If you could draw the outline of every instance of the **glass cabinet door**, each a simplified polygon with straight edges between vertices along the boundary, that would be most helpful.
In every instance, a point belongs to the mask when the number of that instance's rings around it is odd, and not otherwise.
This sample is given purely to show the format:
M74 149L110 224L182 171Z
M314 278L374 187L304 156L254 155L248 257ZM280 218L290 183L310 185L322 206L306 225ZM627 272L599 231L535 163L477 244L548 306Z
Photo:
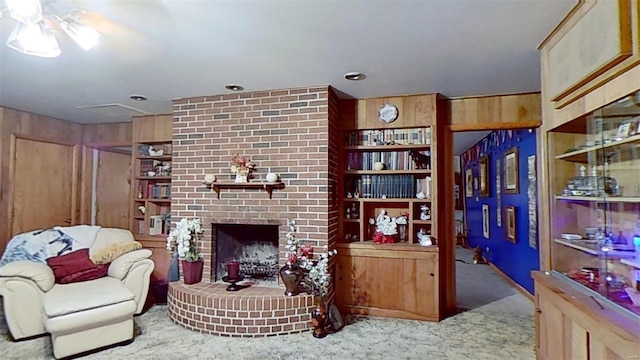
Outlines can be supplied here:
M551 190L553 198L551 202L552 258L553 270L583 287L599 295L598 299L607 301L640 317L640 90L584 116L549 131L550 167Z

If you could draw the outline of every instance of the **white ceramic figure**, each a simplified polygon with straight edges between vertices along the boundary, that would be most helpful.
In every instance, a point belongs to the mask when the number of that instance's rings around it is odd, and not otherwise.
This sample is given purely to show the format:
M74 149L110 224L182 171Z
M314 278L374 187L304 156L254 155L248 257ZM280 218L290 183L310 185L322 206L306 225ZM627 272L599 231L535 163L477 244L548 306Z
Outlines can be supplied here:
M420 208L421 212L420 216L420 220L426 221L431 219L429 206L425 205L422 205Z
M397 225L394 219L387 215L386 210L382 209L379 216L377 217L376 224L376 231L380 232L384 235L397 235Z
M417 237L421 246L431 246L432 244L432 242L429 234L427 234L424 228L421 228L417 234Z

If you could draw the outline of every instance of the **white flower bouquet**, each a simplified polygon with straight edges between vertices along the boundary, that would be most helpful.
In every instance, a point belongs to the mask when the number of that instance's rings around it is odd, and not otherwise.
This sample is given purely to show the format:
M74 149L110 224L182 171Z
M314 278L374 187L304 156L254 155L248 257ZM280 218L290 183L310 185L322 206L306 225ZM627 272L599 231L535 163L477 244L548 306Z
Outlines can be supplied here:
M197 247L198 239L198 235L203 233L200 221L200 219L193 219L189 220L186 218L182 218L170 232L167 238L167 249L172 250L177 246L178 255L186 260L184 261L192 262L200 260L200 255Z

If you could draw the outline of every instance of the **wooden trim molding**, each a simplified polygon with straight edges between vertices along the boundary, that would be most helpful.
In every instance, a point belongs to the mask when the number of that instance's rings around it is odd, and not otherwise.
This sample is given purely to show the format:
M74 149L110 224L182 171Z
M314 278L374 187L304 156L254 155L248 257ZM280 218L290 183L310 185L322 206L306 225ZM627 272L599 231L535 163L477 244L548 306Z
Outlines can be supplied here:
M493 264L489 262L488 263L489 267L492 269L500 276L512 286L514 287L520 292L527 298L534 303L535 303L535 296L530 293L523 287L517 283L498 268Z

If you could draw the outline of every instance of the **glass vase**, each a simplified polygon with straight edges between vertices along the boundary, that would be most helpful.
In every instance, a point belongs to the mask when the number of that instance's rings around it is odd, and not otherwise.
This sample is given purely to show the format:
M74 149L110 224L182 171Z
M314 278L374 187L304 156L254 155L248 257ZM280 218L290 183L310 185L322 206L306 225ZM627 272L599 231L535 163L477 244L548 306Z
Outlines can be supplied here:
M405 224L398 224L397 226L399 235L399 239L401 242L405 242L406 240L406 229L407 225Z
M297 290L298 286L302 279L303 274L301 269L297 266L293 266L288 263L280 269L279 273L282 280L284 284L286 289L285 294L287 296L294 296L298 294Z

